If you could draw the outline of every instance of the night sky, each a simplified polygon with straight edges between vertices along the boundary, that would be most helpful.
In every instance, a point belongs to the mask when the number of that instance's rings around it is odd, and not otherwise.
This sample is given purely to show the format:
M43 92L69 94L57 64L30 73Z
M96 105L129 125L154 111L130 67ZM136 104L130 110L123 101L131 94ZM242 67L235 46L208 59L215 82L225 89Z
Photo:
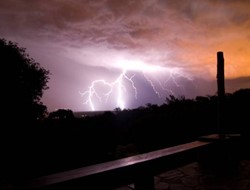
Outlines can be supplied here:
M42 101L47 106L49 111L53 111L59 108L66 108L75 111L102 110L112 110L118 107L123 108L135 108L150 103L159 105L165 102L166 97L171 94L177 97L183 95L188 98L193 98L197 96L216 95L216 51L223 51L225 60L226 92L233 92L239 88L250 88L250 0L73 0L0 0L0 38L4 38L18 43L20 47L25 47L27 53L44 68L50 71L49 89L44 92Z

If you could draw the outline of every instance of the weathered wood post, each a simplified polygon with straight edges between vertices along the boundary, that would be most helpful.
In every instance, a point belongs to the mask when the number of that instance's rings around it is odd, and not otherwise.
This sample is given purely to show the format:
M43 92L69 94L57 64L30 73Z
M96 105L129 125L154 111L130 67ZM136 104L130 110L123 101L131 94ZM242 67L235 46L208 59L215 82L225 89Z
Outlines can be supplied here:
M225 118L226 120L225 113L225 92L224 65L224 61L223 52L219 51L221 52L217 52L217 74L218 96L218 122L219 138L222 139L220 146L218 149L218 155L221 155L217 158L219 159L218 166L224 173L225 174L230 174L236 172L239 163L239 159L237 151L239 143L239 139L232 136L230 138L230 134L226 134Z
M218 53L217 51L217 78L218 102L218 111L217 109L218 115L217 121L218 127L218 131L220 138L225 138L224 118L224 111L225 87L224 80L225 82L224 75L224 61L223 52L219 51Z

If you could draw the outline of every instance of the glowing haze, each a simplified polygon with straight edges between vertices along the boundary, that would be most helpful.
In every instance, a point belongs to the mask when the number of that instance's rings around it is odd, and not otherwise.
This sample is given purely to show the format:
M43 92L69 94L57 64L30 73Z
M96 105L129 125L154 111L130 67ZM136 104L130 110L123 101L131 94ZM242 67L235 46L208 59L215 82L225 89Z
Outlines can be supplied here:
M156 104L162 104L167 96L171 94L178 96L183 95L190 98L200 95L214 95L216 91L216 51L223 51L225 58L226 92L232 92L241 88L250 88L250 1L244 0L180 0L176 1L172 0L77 0L73 1L67 0L0 0L0 37L17 42L21 47L25 47L30 56L51 72L49 90L45 91L43 98L44 104L52 111L58 108L68 108L74 111L95 110L112 110L118 107L122 108L132 108L143 106L147 103Z

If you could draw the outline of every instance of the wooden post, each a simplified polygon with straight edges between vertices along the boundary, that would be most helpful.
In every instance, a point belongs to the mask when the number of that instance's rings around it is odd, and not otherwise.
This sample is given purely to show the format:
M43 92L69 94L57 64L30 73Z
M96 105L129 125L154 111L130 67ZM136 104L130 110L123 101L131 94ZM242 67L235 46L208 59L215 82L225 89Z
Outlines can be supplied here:
M218 98L218 120L217 118L218 124L218 130L220 138L225 138L224 118L224 103L225 95L224 72L224 61L223 52L217 52L217 80Z

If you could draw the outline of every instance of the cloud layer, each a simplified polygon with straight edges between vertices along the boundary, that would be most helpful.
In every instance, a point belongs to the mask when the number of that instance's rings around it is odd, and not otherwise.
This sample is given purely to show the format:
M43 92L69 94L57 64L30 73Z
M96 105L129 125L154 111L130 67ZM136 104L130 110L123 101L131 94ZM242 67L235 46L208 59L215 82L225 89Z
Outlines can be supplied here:
M87 70L98 68L95 75L103 76L108 72L110 77L116 77L119 59L142 60L148 64L161 66L165 68L179 68L189 76L206 80L214 80L216 75L216 51L223 51L225 56L226 72L226 77L230 79L240 77L250 77L250 1L244 0L195 0L191 1L181 0L176 1L168 0L79 0L72 1L66 0L45 0L41 1L23 0L1 0L0 5L0 36L17 42L26 48L31 55L52 72L50 87L50 92L60 90L56 86L63 81L70 87L75 86L74 90L81 84L83 89L93 79ZM63 97L73 97L69 93Z

